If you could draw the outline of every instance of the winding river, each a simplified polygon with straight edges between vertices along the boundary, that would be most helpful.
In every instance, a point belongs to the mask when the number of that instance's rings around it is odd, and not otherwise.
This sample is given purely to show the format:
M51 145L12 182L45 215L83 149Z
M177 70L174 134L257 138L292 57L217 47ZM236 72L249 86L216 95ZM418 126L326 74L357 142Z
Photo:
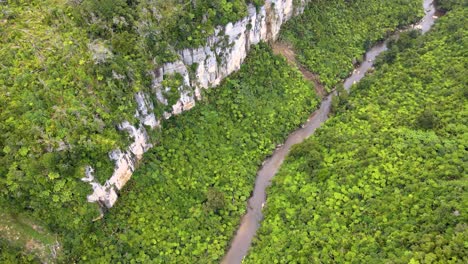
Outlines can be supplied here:
M248 202L247 212L244 216L228 251L222 262L224 264L234 264L241 263L243 259L247 254L257 230L263 218L262 211L266 201L266 188L271 184L271 180L278 171L282 163L293 145L300 143L313 134L318 127L327 120L330 112L333 93L323 98L320 108L311 115L306 123L299 129L290 134L284 144L275 150L271 157L266 160L261 168L258 172L253 193ZM344 85L345 89L349 91L353 84L359 82L372 67L375 59L378 55L387 49L388 38L386 41L379 43L366 52L365 57L365 61L353 71L352 75L345 80ZM420 29L424 33L430 29L440 14L436 11L432 0L424 0L423 4L425 13L424 18L418 23L410 27Z

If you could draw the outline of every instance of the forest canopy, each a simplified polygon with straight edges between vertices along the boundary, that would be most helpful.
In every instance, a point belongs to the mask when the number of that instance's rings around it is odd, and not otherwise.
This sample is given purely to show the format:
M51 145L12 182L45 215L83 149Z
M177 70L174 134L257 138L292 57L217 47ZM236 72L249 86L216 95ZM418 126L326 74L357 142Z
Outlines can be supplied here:
M466 263L468 234L466 208L468 208L467 184L468 144L467 137L468 104L466 47L468 30L467 9L459 6L437 21L435 28L424 36L413 32L403 33L390 46L390 50L381 57L376 71L354 87L347 101L342 102L335 116L325 123L315 136L294 147L269 190L263 224L245 263L288 263L294 261L301 263L376 263L381 262L404 263Z

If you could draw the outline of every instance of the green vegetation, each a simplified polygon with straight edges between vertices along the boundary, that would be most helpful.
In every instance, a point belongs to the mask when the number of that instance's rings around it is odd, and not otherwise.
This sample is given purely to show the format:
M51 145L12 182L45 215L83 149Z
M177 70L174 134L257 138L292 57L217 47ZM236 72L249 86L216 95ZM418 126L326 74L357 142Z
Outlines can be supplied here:
M71 1L70 6L77 25L83 27L91 38L104 40L112 47L112 51L117 54L130 57L133 63L137 62L148 63L153 60L160 63L177 60L176 50L184 48L203 46L206 42L206 38L215 33L216 26L223 25L238 20L247 15L247 7L250 2L258 7L263 4L264 0L199 0L195 1L165 0L85 0L81 1Z
M159 51L166 55L169 46L177 49L204 45L207 37L214 34L216 26L236 21L247 15L247 4L251 3L258 7L263 4L264 0L203 0L191 1L169 0L162 1L152 0L85 0L77 2L74 6L80 14L81 19L78 23L89 29L93 36L101 38L109 38L113 40L126 40L129 36L133 39L143 38L148 50L154 52L154 57L160 56Z
M23 248L21 247L16 247L11 245L10 241L4 239L0 237L0 262L3 263L36 263L39 261L32 255L27 253L23 253Z
M443 11L446 11L450 10L455 6L463 6L466 8L468 4L465 0L435 0L435 1L437 8Z
M339 0L317 0L310 4L303 15L294 18L285 25L280 36L282 40L293 44L299 62L310 70L320 75L320 80L329 91L340 81L346 77L353 70L353 63L359 63L365 51L374 43L381 40L398 27L402 27L418 20L422 15L421 0L394 0L390 1L376 0L357 0L353 1Z
M132 259L143 262L170 263L210 263L221 259L245 209L245 203L250 194L258 167L263 160L288 133L304 121L318 104L312 85L304 80L298 70L290 68L283 57L274 56L264 44L253 50L239 72L228 78L220 87L207 91L202 102L193 109L164 123L157 146L145 155L142 165L122 194L119 201L102 222L94 224L95 231L74 247L73 256L81 256L83 260L94 260L102 262L128 261Z
M466 51L468 27L468 12L466 8L456 8L438 21L433 31L423 36L411 32L403 34L394 44L399 51L391 56L384 55L377 71L354 87L346 103L337 109L337 115L329 120L313 137L294 147L269 190L264 220L246 263L468 263L468 217L467 152L468 88Z
M107 157L110 150L128 145L128 136L115 130L115 126L124 120L135 122L134 113L136 107L133 97L133 92L150 89L151 78L148 72L155 69L159 63L174 59L173 49L181 47L201 45L207 36L213 32L216 25L235 20L245 15L248 1L241 0L229 1L185 1L89 0L79 1L51 0L15 1L0 2L0 92L0 176L1 197L33 210L40 216L49 217L49 209L56 209L58 220L65 210L78 210L80 219L90 211L95 211L94 206L84 204L89 188L78 181L83 175L85 164L97 168L97 178L102 181L111 175L114 166ZM178 94L172 93L169 98L172 103L178 99ZM65 225L77 219L63 219ZM157 105L156 109L166 109L165 105Z
M254 50L240 71L223 82L219 88L207 91L202 102L191 111L162 123L163 130L152 133L152 142L156 147L146 155L134 177L125 188L117 205L99 222L90 222L98 214L97 205L85 201L92 188L80 181L86 164L97 169L96 176L101 182L112 174L113 164L108 158L108 151L129 145L127 134L116 131L115 126L124 120L136 123L133 92L150 90L151 84L150 72L163 63L176 59L174 50L203 45L206 37L214 32L214 27L245 16L249 1L258 6L264 1L232 0L207 1L153 0L11 0L0 3L0 155L0 206L3 210L0 227L8 225L21 238L15 242L9 235L0 234L0 262L34 262L47 260L50 243L61 242L58 262L119 262L208 263L217 261L222 257L243 213L260 163L287 134L301 123L318 104L310 83L306 82L298 71L290 68L282 58L273 56L268 48L262 45ZM300 62L324 76L323 81L330 87L348 72L352 58L358 57L368 45L396 27L414 20L420 7L419 1L393 1L383 4L373 0L343 1L315 1L303 17L292 22L283 37L292 42L300 53ZM446 117L436 108L429 107L414 117L414 124L427 131L446 129ZM171 103L179 99L175 90L181 82L181 76L175 75L163 81L171 89L164 94ZM322 56L316 56L323 68L317 70L308 63L307 49L311 46L320 47ZM293 24L308 32L314 32L311 25L316 25L319 33L306 44L298 40ZM352 102L344 95L334 103L337 113L343 106L351 108ZM157 114L169 108L154 101ZM306 170L315 170L321 163L309 162ZM43 224L39 225L25 219L40 219ZM369 23L369 16L382 23ZM321 156L322 152L318 150L309 154ZM308 18L312 13L318 20Z

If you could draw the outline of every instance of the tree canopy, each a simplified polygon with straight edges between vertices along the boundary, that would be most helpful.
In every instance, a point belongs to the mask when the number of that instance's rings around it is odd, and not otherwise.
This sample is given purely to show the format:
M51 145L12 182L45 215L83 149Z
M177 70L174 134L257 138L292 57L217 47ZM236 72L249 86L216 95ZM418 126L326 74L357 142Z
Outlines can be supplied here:
M467 122L468 118L466 60L467 9L459 6L438 20L434 30L423 36L410 32L402 34L394 44L399 51L390 50L391 56L384 55L376 71L353 87L347 103L338 108L337 113L315 135L293 149L269 190L263 222L245 263L405 263L464 263L468 262L466 243L468 236L466 209L468 205L467 186Z

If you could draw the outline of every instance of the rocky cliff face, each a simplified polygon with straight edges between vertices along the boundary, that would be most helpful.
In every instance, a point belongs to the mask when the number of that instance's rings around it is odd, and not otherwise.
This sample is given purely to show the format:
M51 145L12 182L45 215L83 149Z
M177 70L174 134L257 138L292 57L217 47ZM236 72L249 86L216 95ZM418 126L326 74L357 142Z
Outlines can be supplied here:
M102 206L109 208L113 206L117 199L117 191L121 189L131 177L137 163L148 149L152 147L149 142L145 126L154 129L159 126L160 122L154 114L154 107L150 98L154 98L161 103L167 105L168 101L163 95L171 89L163 86L163 79L178 75L183 77L183 84L178 89L181 98L172 107L172 112L165 112L163 118L168 118L174 114L178 114L194 107L197 99L201 99L201 90L219 85L222 80L230 74L238 70L246 57L251 46L257 44L261 41L275 41L283 24L293 16L302 13L306 5L311 0L266 0L264 6L257 9L253 6L249 6L248 15L241 20L216 29L215 34L209 37L205 46L191 49L185 49L178 52L180 60L165 64L154 70L151 93L147 94L140 92L135 94L135 98L138 108L135 116L141 121L137 128L125 121L121 124L120 129L128 132L134 141L125 152L118 150L112 151L109 155L111 159L115 161L115 169L111 178L102 185L96 182L92 174L93 170L89 167L86 171L86 177L82 180L90 183L93 188L93 193L87 197L89 202L97 202Z

